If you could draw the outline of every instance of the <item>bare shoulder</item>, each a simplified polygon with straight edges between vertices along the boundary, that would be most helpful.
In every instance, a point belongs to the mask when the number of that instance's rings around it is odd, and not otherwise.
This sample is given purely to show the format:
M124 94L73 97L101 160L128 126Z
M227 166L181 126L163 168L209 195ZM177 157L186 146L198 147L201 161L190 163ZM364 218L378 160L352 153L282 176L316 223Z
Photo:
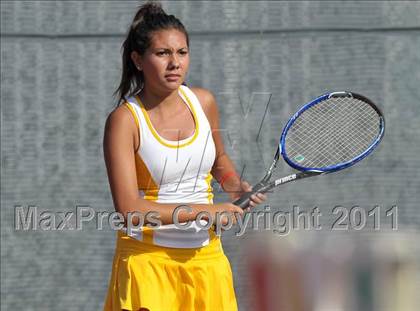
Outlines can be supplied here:
M126 142L131 142L130 144L133 146L134 150L138 150L140 142L139 136L135 119L131 112L125 104L122 104L117 107L108 115L105 126L104 138L106 143L113 142L112 144L123 144Z
M106 121L106 128L108 129L112 129L119 128L120 130L125 129L125 130L129 130L133 129L134 122L133 117L131 113L127 107L123 104L117 107L112 111L109 114Z
M215 98L212 92L204 88L196 87L192 87L190 88L199 99L200 101L204 101L203 102L202 104L212 102L212 101L215 102Z
M209 120L214 120L212 119L217 118L218 112L217 104L216 99L212 92L206 89L198 87L192 87L190 88L197 97L206 115Z

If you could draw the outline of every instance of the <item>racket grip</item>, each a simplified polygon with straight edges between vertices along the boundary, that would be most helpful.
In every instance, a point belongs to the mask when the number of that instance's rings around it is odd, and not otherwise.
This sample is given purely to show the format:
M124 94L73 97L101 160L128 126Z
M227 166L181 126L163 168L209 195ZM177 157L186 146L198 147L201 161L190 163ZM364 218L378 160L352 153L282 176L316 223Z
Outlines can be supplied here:
M233 202L233 204L238 206L243 209L247 208L249 205L251 199L249 198L253 195L257 193L265 193L267 190L267 186L265 185L259 184L255 186L251 192L247 192L245 193L239 198Z
M244 194L238 199L233 202L233 204L238 206L243 209L247 208L249 206L250 200L251 195L255 194L256 192L252 191L254 192L248 192Z

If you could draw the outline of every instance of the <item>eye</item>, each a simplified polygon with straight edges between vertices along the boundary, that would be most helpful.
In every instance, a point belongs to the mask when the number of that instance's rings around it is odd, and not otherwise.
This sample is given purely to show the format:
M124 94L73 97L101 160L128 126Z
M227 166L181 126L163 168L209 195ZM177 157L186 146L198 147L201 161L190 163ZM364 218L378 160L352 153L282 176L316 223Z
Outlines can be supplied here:
M179 54L183 55L187 55L188 53L188 51L186 50L183 50L179 51Z
M161 56L169 55L169 52L167 51L158 51L156 54L156 55Z

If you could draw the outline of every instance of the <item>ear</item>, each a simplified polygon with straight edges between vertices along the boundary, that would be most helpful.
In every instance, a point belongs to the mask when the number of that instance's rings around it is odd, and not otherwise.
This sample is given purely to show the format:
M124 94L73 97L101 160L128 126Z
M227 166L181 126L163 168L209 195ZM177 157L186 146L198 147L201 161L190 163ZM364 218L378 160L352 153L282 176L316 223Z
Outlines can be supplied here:
M139 71L143 70L142 69L142 66L141 57L139 53L135 51L132 51L130 55L131 58L134 64Z

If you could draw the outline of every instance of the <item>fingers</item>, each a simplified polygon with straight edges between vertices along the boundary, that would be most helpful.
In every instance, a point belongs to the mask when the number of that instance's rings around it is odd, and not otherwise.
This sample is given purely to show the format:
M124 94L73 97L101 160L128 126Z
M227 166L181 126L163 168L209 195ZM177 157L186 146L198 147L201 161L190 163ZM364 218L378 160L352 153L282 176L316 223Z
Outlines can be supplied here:
M266 195L262 193L257 193L257 197L261 200L261 204L262 202L267 200L267 195Z
M259 204L264 203L262 202L266 201L267 197L265 194L260 193L256 193L250 197L250 206L253 207L257 206Z
M230 207L230 209L226 211L228 214L226 214L222 215L221 220L222 225L226 226L227 225L228 225L231 220L233 225L235 225L237 222L237 216L242 217L244 213L244 210L241 208L237 206L232 204Z
M244 209L241 208L235 205L234 204L234 208L233 212L236 213L238 213L242 216L244 213Z
M242 181L241 183L241 187L244 192L248 192L252 191L252 186L246 181Z
M265 194L261 193L255 193L257 194L253 194L250 198L250 200L249 207L244 211L248 211L252 208L253 208L267 200L267 196ZM252 186L246 181L242 180L241 183L241 188L243 192L251 192L252 190Z

